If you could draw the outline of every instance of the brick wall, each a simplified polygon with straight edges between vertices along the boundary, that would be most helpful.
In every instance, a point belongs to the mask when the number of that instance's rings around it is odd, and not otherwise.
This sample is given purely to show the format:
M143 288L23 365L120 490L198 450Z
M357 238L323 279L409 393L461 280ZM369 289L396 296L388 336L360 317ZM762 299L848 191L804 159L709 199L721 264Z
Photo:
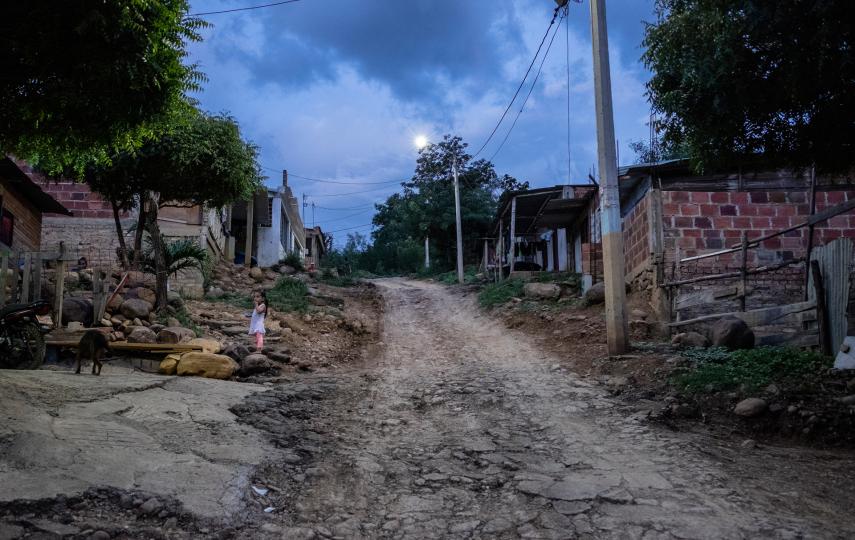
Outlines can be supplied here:
M0 179L0 195L2 199L3 208L15 216L12 243L9 247L14 250L35 251L40 249L40 235L42 215L32 204L4 179Z
M663 191L663 220L666 255L669 261L674 259L675 247L679 246L681 259L726 248L738 244L744 231L750 240L802 223L810 214L808 195L806 191L703 192ZM747 284L755 290L749 298L748 309L800 300L804 289L804 265L797 265L773 272L750 277ZM763 242L761 246L748 250L748 268L770 264L804 256L807 243L807 228L803 228ZM741 265L741 255L736 253L684 264L679 267L680 277L685 278L738 270ZM845 214L818 225L814 234L814 245L818 246L840 237L855 238L855 214ZM855 191L817 192L816 212L818 212L855 198ZM727 282L715 282L722 285Z
M117 257L118 239L111 210L111 218L80 218L64 216L47 216L43 218L41 234L41 243L47 248L52 248L63 242L67 250L86 257L90 265L101 264L113 264L118 261ZM133 241L133 235L127 233L129 227L135 223L135 219L123 219L122 221L128 247L132 247Z
M105 201L100 195L92 192L87 184L74 182L65 180L57 182L30 174L32 178L39 183L40 187L64 206L73 212L75 218L88 218L113 219L112 209L110 203Z
M581 247L582 255L582 273L594 276L594 282L598 282L603 280L602 245L598 243L583 243Z
M644 197L623 219L623 230L625 270L627 276L633 276L648 264L650 259L650 242L649 235L650 229L648 208L650 203L650 197Z

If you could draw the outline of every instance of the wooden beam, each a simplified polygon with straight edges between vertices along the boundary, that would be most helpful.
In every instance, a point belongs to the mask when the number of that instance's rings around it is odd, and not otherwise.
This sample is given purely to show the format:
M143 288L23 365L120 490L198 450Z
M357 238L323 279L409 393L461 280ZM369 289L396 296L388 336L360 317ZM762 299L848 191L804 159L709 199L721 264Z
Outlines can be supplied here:
M818 326L820 341L820 348L823 355L831 357L833 353L831 343L829 313L826 304L825 288L823 281L823 277L820 270L819 261L815 260L810 260L810 275L814 287Z
M751 327L779 324L785 321L788 316L798 314L810 310L815 310L817 306L816 301L810 301L780 306L776 306L743 312L735 312L707 315L691 319L669 323L668 326L672 327L676 327L716 320L728 316L732 316L741 319Z
M516 216L517 198L515 195L512 200L511 211L510 236L511 247L510 266L510 273L513 273L515 268L516 246Z
M150 352L157 353L178 353L200 351L204 350L201 345L177 344L158 344L136 343L130 343L122 341L110 342L110 349L118 351ZM67 340L49 340L45 342L47 346L63 348L76 348L79 344L79 340Z
M42 253L36 251L33 266L34 264L33 281L33 292L32 297L33 301L41 300L41 291L42 263Z
M801 223L749 241L749 248L757 247L762 242L807 226L813 226L841 214L855 209L855 198L842 204L829 209L823 212L814 215ZM732 245L730 248L710 253L682 259L682 262L689 262L736 252L742 249L741 243Z
M737 299L744 295L743 285L741 284L721 287L706 288L698 291L692 291L678 295L676 300L675 307L678 310L699 306L721 301ZM751 292L749 287L748 293Z
M55 287L54 310L54 314L53 319L55 328L62 328L62 316L64 289L64 281L68 262L60 258L57 264L55 275Z
M673 287L707 281L726 279L741 277L741 271L730 272L703 276L683 280L671 281L662 285L666 287ZM770 272L795 264L804 262L805 258L801 257L772 265L765 266L747 270L747 275L752 275Z

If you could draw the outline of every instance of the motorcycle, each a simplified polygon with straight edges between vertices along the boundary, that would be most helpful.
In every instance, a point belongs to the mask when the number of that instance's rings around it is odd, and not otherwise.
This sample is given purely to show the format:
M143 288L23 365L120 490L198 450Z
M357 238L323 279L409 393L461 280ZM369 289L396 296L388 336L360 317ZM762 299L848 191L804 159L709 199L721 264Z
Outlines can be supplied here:
M44 335L50 331L51 327L46 322L52 311L50 303L45 301L37 301L30 304L13 304L0 308L0 369L38 369L44 361L46 345Z

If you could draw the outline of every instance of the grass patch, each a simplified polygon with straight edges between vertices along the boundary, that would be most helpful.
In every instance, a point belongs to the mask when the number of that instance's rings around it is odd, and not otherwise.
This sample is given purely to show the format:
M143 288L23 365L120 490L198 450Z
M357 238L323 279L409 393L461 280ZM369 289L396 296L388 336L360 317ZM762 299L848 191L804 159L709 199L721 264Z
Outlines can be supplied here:
M448 285L458 284L457 270L453 270L446 272L437 274L433 276L438 282ZM477 281L476 275L477 271L477 267L464 267L464 284L470 284Z
M316 279L322 283L332 286L339 287L352 287L358 283L353 277L349 276L334 275L329 269L323 269Z
M690 393L703 393L738 389L748 393L756 391L774 383L803 386L823 374L832 364L832 360L817 353L786 347L762 347L757 349L729 352L721 348L693 350L687 351L684 355L694 361L694 365L674 377L673 382L679 388Z
M280 260L280 264L290 266L300 272L306 271L302 259L296 251L291 251L286 254L284 258Z
M510 279L497 283L491 283L487 285L479 292L478 299L479 303L482 307L487 308L506 303L515 297L521 297L523 293L523 289L525 281L518 279Z
M308 288L304 282L284 276L278 280L273 288L267 291L268 304L270 308L282 312L307 312L309 307L308 299ZM222 302L245 309L252 309L254 305L250 295L241 295L233 293L227 293L215 301Z

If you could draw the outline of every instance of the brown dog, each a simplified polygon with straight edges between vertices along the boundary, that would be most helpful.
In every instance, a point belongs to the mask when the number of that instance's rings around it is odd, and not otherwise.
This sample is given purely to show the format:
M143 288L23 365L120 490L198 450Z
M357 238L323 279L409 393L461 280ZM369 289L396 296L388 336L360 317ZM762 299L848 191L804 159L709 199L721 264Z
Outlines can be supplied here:
M92 375L100 375L102 364L101 359L105 352L109 352L110 349L108 340L104 333L96 330L88 330L82 337L78 345L76 360L77 364L75 374L80 374L81 370L81 362L84 357L92 360Z

